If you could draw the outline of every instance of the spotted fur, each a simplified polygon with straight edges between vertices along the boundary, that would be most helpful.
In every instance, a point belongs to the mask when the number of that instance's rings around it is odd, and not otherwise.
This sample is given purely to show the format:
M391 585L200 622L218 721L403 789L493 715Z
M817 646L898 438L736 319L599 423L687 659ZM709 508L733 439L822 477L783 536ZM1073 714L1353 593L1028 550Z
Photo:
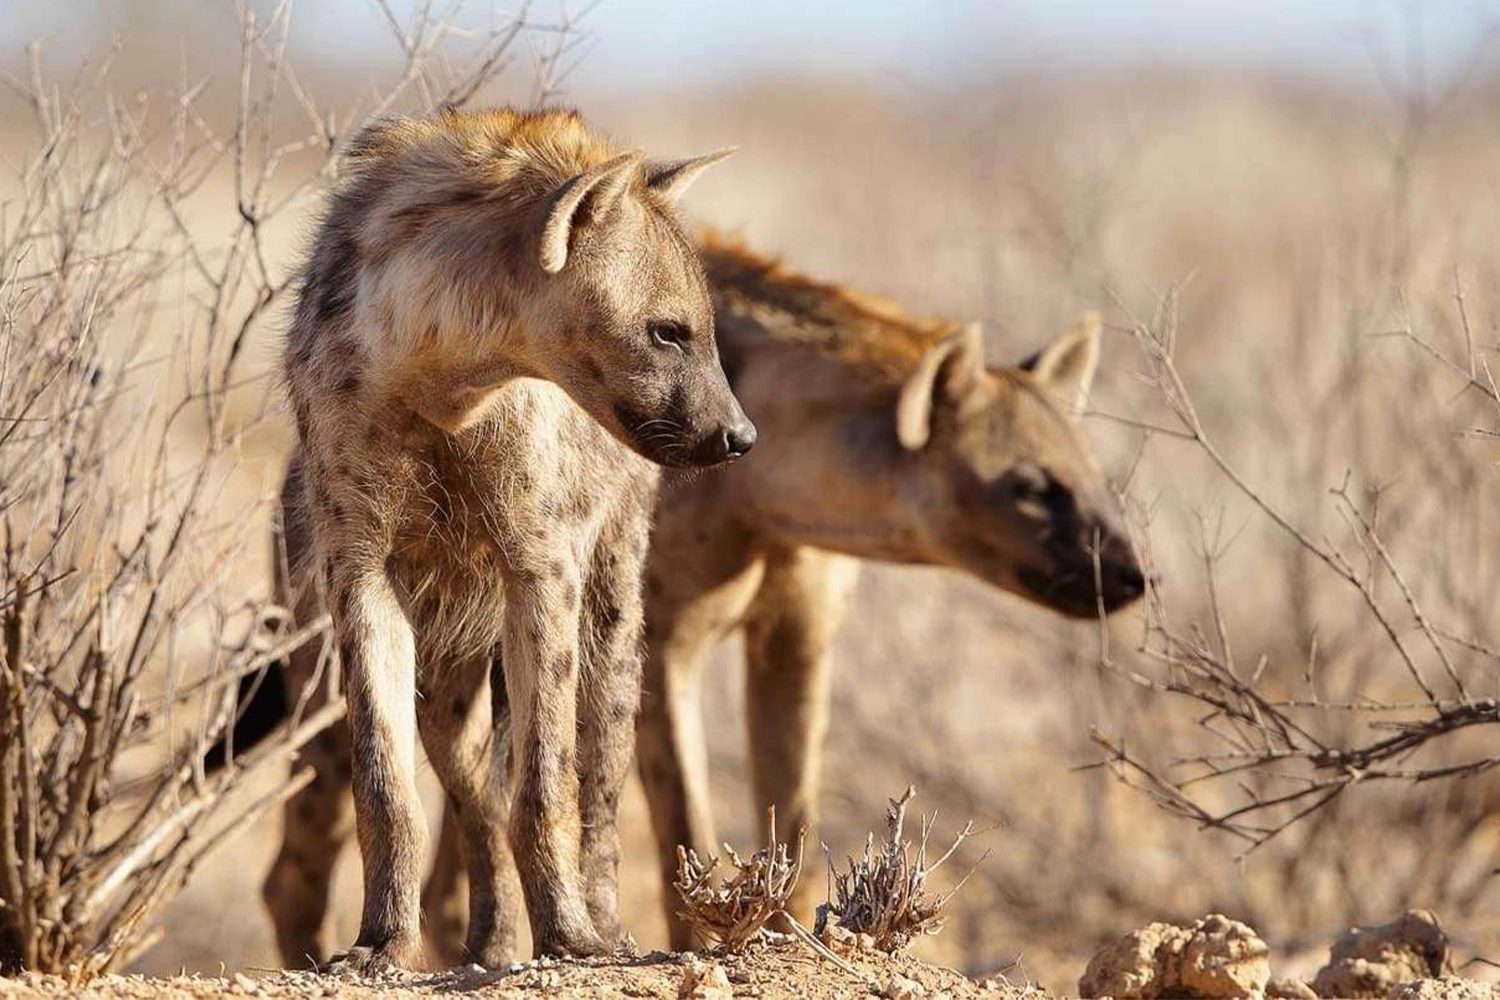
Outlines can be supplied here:
M365 870L365 902L358 940L341 961L363 969L422 962L418 889L427 845L414 774L418 733L454 807L472 883L468 946L471 959L492 964L512 958L514 924L507 878L512 844L538 953L599 954L623 940L616 903L618 789L628 764L638 683L639 579L658 464L704 465L732 457L754 438L718 364L711 306L699 263L671 205L695 171L718 157L655 164L613 148L572 113L501 110L374 122L349 143L343 172L304 265L283 367L299 433L283 518L304 617L324 598L332 616L348 711L348 730L331 733L312 754L353 753L354 821ZM273 907L326 889L291 834L298 825L318 844L345 821L302 796L288 805L288 842L266 886ZM325 942L306 940L316 915L280 940L291 961L319 960ZM671 323L683 342L666 343L652 331ZM503 653L503 677L489 670L496 652Z

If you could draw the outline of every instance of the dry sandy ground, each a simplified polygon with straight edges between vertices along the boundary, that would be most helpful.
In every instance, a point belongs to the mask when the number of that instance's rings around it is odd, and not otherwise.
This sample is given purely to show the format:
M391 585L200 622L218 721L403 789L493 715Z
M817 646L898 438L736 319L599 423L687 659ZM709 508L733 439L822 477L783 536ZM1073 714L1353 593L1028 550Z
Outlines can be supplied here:
M1041 989L993 979L978 983L950 969L930 966L914 958L862 953L849 960L862 974L858 977L838 968L798 943L754 947L747 955L705 960L694 956L656 952L625 961L533 961L492 972L475 967L438 974L406 974L356 981L300 972L237 973L230 978L106 976L76 990L58 976L0 980L0 998L22 1000L62 997L157 1000L193 1000L222 996L258 997L279 1000L337 996L356 1000L468 994L485 999L555 997L606 1000L645 998L712 1000L778 1000L783 997L810 1000L855 1000L872 995L898 1000L1011 1000L1047 996Z

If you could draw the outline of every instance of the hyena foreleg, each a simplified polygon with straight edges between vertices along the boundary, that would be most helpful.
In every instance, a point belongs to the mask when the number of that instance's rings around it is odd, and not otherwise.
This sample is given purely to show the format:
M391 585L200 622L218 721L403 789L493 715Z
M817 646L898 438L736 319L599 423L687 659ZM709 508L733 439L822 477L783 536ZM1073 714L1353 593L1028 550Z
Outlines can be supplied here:
M364 873L364 905L356 946L334 962L363 972L386 967L419 968L422 958L419 887L426 853L426 829L416 784L415 656L413 633L383 568L370 569L355 564L330 566L330 599L343 670L353 759L359 763L353 774L356 826Z
M807 548L775 551L768 556L764 581L746 622L747 700L755 808L764 821L767 806L775 805L778 838L795 841L799 829L816 825L822 742L827 728L832 642L858 571L853 559ZM811 918L818 881L806 879L799 885L792 914L805 921Z
M451 849L450 827L456 824L469 886L469 920L463 958L493 968L511 959L515 953L518 909L510 876L512 866L506 834L509 800L506 764L509 748L503 711L498 719L489 694L490 655L458 663L428 665L417 706L417 720L426 752L448 798L444 821L444 842ZM451 940L438 940L441 951L451 952ZM453 936L446 927L435 934ZM439 865L452 860L440 858Z
M642 608L640 588L649 529L649 515L643 503L632 503L606 526L597 542L586 590L582 624L585 659L581 669L585 692L579 700L579 759L581 823L581 869L587 906L596 931L608 946L625 944L618 911L619 838L617 825L620 794L633 756L634 722L640 695Z
M609 950L594 928L582 891L579 858L581 836L577 763L577 694L579 674L579 628L582 576L571 552L564 547L553 555L536 560L535 568L506 579L503 662L512 722L512 804L509 837L524 894L536 954L600 955Z

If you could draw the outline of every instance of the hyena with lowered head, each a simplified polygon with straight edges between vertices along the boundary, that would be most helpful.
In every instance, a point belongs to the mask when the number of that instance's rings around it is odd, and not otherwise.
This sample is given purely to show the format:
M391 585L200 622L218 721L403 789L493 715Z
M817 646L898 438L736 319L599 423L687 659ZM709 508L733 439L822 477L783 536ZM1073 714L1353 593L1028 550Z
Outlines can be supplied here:
M716 844L698 694L704 654L733 630L744 629L753 805L762 822L771 803L783 838L816 822L821 745L828 716L830 652L861 559L953 567L1067 616L1107 614L1138 599L1146 585L1111 490L1078 423L1099 355L1100 318L1089 313L1021 367L986 367L979 327L923 319L843 287L802 277L741 247L710 238L700 249L715 299L719 340L733 387L773 446L735 467L662 488L646 581L647 660L637 735L638 764L652 812L673 947L692 947L691 930L674 916L677 844L710 851ZM800 889L796 915L809 919L818 880L806 879Z
M348 730L329 733L324 744L352 748L355 825L363 862L365 896L358 942L341 960L350 967L414 966L421 957L419 886L427 838L415 781L417 733L458 817L472 890L468 951L474 960L492 964L511 957L513 925L506 911L507 850L513 849L537 953L601 954L623 940L617 913L617 801L628 761L639 686L640 582L658 465L712 465L746 453L756 438L719 367L709 292L693 246L673 214L673 202L698 172L724 154L658 164L611 148L571 112L494 111L375 122L353 139L303 272L283 365L299 435L287 489L289 532L304 536L298 571L317 577L333 621L348 708ZM319 858L272 875L317 880ZM491 688L502 688L511 726L492 712ZM489 675L497 650L503 655L503 678Z

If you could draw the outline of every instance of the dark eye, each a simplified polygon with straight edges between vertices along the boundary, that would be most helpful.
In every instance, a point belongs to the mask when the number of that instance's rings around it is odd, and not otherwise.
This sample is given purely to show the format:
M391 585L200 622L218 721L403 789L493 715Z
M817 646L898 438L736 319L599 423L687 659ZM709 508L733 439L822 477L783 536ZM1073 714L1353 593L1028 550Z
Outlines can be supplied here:
M655 321L648 324L648 334L653 342L659 346L666 347L675 347L681 351L691 338L691 332L687 326L674 321Z
M1034 466L1022 465L1012 470L1003 478L1003 488L1010 497L1017 501L1044 501L1048 495L1050 485L1049 478L1043 470Z

